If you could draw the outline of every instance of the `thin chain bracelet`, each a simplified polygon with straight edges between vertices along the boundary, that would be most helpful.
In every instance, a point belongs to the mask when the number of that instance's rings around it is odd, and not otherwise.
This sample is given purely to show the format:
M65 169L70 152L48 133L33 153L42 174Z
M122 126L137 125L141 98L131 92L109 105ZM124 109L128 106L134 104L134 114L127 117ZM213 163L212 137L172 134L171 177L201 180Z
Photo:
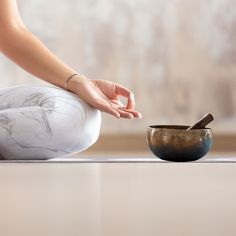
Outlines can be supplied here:
M71 75L67 78L67 79L64 86L65 90L67 90L68 92L67 86L68 82L74 77L78 75L79 74L75 73Z

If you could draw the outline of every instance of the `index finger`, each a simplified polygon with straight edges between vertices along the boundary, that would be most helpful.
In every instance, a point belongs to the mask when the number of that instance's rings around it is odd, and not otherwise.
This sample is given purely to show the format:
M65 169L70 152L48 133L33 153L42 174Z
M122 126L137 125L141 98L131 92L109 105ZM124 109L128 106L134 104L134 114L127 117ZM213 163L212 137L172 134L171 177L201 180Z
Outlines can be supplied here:
M117 83L115 87L116 89L116 94L119 95L120 95L127 98L128 101L127 102L126 108L132 110L134 110L135 106L135 101L133 93L129 90L118 84Z

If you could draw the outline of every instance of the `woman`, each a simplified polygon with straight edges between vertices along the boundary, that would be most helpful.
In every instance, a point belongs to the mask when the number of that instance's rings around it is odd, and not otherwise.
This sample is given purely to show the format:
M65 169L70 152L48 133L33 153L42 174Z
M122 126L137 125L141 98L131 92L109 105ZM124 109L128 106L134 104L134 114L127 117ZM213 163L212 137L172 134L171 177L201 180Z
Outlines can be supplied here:
M25 70L41 79L46 81L56 86L17 86L0 90L0 153L3 159L49 159L81 151L91 146L97 139L99 134L101 118L100 111L106 112L118 118L141 118L141 114L134 110L135 104L133 93L122 86L105 80L89 80L84 76L75 71L59 59L34 35L26 28L18 12L16 0L0 0L0 51ZM128 99L125 108L120 102L118 96L122 96Z

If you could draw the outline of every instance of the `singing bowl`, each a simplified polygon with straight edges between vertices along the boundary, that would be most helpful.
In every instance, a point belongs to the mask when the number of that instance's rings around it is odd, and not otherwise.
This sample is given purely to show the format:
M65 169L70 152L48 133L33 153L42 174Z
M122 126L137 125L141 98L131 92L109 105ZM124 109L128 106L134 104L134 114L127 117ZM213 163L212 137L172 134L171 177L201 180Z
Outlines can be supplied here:
M163 160L169 161L182 162L194 161L200 159L208 153L211 148L213 143L213 139L212 130L209 128L190 130L186 129L190 126L170 125L153 125L148 127L147 134L147 142L149 147L154 155Z

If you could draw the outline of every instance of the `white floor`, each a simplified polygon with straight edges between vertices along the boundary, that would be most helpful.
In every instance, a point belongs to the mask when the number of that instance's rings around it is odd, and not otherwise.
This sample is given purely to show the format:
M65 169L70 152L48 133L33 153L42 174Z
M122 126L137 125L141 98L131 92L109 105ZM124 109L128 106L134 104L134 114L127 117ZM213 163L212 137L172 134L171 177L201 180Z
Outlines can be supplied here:
M231 236L236 236L236 163L229 162L220 163L218 159L216 163L203 162L199 163L137 162L123 160L119 162L107 162L95 163L91 161L86 162L76 161L62 162L34 162L30 163L20 162L0 162L0 235L9 236L21 235L28 236L75 236L79 235L86 236L155 236L159 235L170 236L220 236L224 235Z

